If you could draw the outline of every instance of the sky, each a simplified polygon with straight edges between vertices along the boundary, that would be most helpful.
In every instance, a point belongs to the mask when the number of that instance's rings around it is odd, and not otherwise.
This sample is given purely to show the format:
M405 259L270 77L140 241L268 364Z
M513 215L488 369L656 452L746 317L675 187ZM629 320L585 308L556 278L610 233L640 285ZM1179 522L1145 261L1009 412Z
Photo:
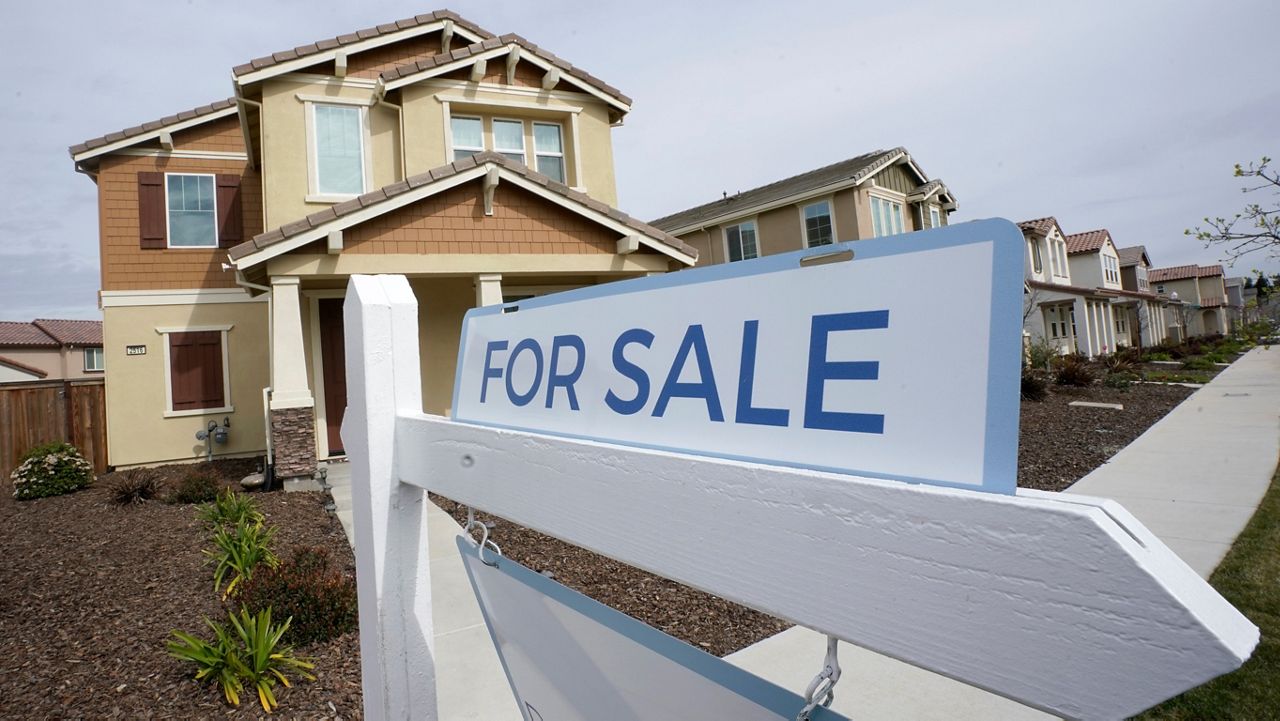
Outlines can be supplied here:
M634 98L633 110L612 136L620 209L647 220L873 150L904 146L931 177L944 179L959 201L952 222L999 216L1019 220L1054 214L1067 234L1106 227L1120 246L1145 244L1156 266L1217 263L1224 254L1182 234L1206 216L1230 216L1247 202L1233 164L1280 154L1280 96L1271 30L1280 25L1280 5L1271 0L1228 2L706 2L454 2L447 7L494 33L515 32L605 80ZM0 4L0 26L8 28L0 59L11 78L0 111L0 319L99 318L96 185L73 169L67 146L231 95L230 68L251 58L439 8L393 0L340 3L282 1L66 2ZM1280 258L1255 254L1228 268L1227 275L1280 271Z

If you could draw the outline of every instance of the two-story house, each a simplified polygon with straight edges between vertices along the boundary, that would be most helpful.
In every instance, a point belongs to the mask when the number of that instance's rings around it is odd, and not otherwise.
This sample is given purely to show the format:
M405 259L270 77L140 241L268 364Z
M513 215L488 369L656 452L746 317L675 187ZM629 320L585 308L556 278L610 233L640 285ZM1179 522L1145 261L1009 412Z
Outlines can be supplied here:
M78 380L90 378L102 378L105 370L102 342L102 325L99 321L54 319L38 319L31 322L0 321L0 383L46 380Z
M617 211L611 134L631 110L631 100L619 90L518 35L496 36L451 12L441 10L279 52L233 68L234 97L72 146L75 167L99 186L101 274L106 363L113 369L107 385L110 464L128 466L196 458L204 447L194 434L211 422L231 425L224 455L270 452L279 477L307 476L320 459L341 454L340 421L346 404L341 302L351 273L406 274L420 304L424 410L440 414L449 410L461 316L471 307L568 288L674 270L695 264L698 252L680 239Z
M1117 319L1123 318L1129 332L1129 345L1140 347L1150 347L1165 342L1172 331L1174 340L1181 339L1181 328L1174 322L1177 314L1167 312L1169 301L1155 293L1149 281L1149 273L1152 263L1144 245L1116 249L1119 260L1122 289L1120 297L1112 300L1116 307Z
M929 178L904 147L869 153L753 189L740 192L651 221L651 225L673 235L697 250L700 265L730 262L825 245L835 242L878 237L947 225L947 216L957 209L956 200L944 182Z
M1111 294L1082 282L1077 282L1073 276L1074 265L1069 260L1068 238L1055 218L1051 216L1019 222L1018 226L1024 235L1027 250L1024 265L1025 288L1024 301L1024 332L1032 342L1048 343L1060 354L1077 353L1093 356L1103 352L1102 348L1109 340L1106 329L1102 327Z
M1219 266L1184 265L1180 266L1151 269L1148 274L1150 283L1154 285L1157 293L1162 296L1181 301L1180 311L1188 336L1224 334L1228 331L1227 318L1227 302L1223 268Z

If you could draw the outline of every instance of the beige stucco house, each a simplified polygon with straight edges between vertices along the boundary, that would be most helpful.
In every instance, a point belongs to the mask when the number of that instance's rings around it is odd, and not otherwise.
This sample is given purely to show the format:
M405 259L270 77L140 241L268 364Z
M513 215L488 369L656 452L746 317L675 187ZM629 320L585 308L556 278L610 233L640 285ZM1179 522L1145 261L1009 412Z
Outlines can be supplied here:
M89 378L102 378L105 370L102 342L102 325L100 321L52 319L38 319L31 322L0 321L0 383L46 380L77 380Z
M614 87L517 35L496 36L453 13L441 10L276 53L234 68L234 97L72 147L76 168L98 183L101 220L102 293L106 362L113 370L107 384L110 463L125 466L194 459L204 452L194 433L210 422L231 425L223 455L271 454L278 476L310 475L319 460L343 454L338 429L346 403L341 302L351 273L406 274L419 300L425 411L447 413L462 316L469 308L569 288L675 270L697 263L695 247L617 210L611 134L631 109L631 100Z
M1151 269L1148 273L1149 281L1160 296L1181 301L1180 318L1185 327L1188 336L1201 336L1228 333L1228 304L1223 268L1219 265L1211 266L1186 265Z

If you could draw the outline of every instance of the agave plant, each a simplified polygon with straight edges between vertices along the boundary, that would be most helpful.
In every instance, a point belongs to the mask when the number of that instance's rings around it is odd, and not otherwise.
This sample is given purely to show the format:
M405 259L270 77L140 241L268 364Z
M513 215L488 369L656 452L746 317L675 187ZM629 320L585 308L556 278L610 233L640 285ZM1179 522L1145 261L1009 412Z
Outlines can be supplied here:
M222 526L216 529L213 538L214 548L204 550L214 566L214 591L221 591L224 600L231 595L240 583L251 577L254 569L261 563L273 568L280 562L269 546L275 533L274 527L265 527L259 522L252 523L245 518L233 527Z

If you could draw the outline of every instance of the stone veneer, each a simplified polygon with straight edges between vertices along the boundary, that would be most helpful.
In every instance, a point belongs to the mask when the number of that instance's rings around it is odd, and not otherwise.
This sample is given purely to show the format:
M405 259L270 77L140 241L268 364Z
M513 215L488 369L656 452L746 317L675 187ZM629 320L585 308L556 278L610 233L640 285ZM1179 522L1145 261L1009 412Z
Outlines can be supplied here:
M275 473L277 478L286 479L312 475L317 468L314 429L315 417L313 408L309 407L270 410L271 435L274 457Z

